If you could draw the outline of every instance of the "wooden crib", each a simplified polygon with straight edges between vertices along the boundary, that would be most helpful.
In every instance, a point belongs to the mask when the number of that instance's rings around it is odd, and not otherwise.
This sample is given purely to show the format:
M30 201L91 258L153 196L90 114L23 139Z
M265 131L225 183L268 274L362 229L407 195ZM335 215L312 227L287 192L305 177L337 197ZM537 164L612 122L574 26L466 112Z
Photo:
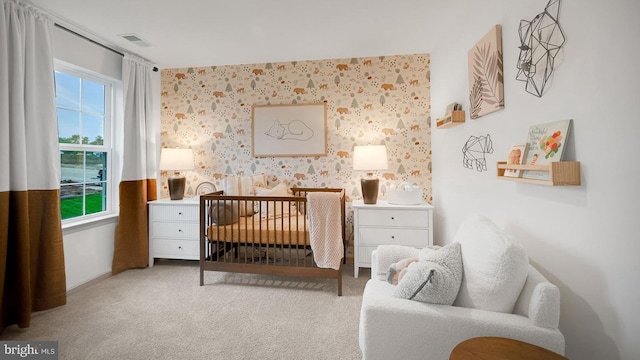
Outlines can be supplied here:
M226 196L220 191L200 196L200 286L204 285L204 271L218 271L337 279L338 295L342 296L342 264L345 260L345 202L344 189L332 188L292 188L293 196ZM339 269L319 267L314 260L309 231L308 204L307 193L322 192L338 193L340 200L340 225L342 233L342 261ZM236 216L233 211L246 216Z

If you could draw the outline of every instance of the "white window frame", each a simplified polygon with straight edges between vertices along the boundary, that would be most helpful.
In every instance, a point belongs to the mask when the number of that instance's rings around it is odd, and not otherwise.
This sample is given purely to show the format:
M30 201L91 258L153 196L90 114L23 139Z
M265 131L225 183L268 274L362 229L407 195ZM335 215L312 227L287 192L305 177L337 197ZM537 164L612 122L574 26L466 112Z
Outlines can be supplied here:
M118 197L117 188L114 184L117 180L117 175L115 177L114 164L119 163L113 159L115 153L114 149L115 139L113 139L115 122L114 118L116 102L115 99L115 92L118 85L117 81L74 65L55 59L54 66L55 71L60 72L101 84L105 86L105 103L104 126L103 145L77 144L59 144L59 151L103 152L107 154L105 188L107 195L105 201L105 211L91 214L87 214L67 219L62 220L62 225L63 229L114 217L118 215L115 206Z

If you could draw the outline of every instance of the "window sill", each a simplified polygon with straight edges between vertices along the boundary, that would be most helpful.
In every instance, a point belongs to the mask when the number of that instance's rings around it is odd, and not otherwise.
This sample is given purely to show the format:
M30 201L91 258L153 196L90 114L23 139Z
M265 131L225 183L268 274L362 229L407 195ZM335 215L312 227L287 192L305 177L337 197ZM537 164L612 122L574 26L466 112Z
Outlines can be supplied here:
M117 222L118 218L118 214L113 213L111 214L105 215L77 221L70 222L65 224L64 221L62 225L63 234L68 234L77 232L103 225Z

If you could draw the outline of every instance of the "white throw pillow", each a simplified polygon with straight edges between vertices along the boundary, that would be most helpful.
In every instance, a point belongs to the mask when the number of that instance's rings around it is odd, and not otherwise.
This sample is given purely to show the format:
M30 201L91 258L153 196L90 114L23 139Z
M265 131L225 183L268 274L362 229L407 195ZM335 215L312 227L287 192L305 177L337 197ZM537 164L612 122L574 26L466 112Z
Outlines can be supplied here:
M266 175L264 174L239 177L228 176L223 179L223 183L224 195L233 196L254 196L256 193L256 188L261 187L266 187ZM246 204L240 204L240 216L249 216L253 215L250 209L247 208Z
M235 196L251 196L255 195L255 187L266 187L266 174L257 174L259 175L246 176L238 177L228 176L223 179L223 183L224 195Z
M289 213L295 211L295 209L289 209L289 202L261 201L259 204L259 209L255 210L260 212L262 218L278 218L284 216L289 216ZM270 189L257 187L256 190L256 196L288 197L291 195L287 186L286 183L282 182ZM293 203L291 203L291 204L293 208Z
M510 240L508 236L490 220L482 216L473 216L465 221L455 235L454 241L460 241L463 265L463 275L461 287L454 305L463 307L480 309L499 312L512 313L516 302L526 280L528 269L528 257L525 248Z
M460 243L455 242L437 250L431 251L423 255L424 258L417 262L412 263L407 269L407 271L398 284L394 291L394 296L401 298L435 304L452 305L456 298L461 284L462 274L462 267L461 248Z

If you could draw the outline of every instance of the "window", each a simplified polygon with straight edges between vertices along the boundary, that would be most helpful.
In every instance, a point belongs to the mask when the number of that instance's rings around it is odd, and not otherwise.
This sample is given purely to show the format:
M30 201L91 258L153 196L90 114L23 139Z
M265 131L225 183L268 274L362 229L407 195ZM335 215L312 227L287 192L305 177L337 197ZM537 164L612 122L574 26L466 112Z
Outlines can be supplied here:
M111 132L112 95L113 83L85 72L56 63L55 79L56 83L56 101L61 170L60 197L62 220L79 220L106 214L111 212L111 182L110 169L112 149Z

